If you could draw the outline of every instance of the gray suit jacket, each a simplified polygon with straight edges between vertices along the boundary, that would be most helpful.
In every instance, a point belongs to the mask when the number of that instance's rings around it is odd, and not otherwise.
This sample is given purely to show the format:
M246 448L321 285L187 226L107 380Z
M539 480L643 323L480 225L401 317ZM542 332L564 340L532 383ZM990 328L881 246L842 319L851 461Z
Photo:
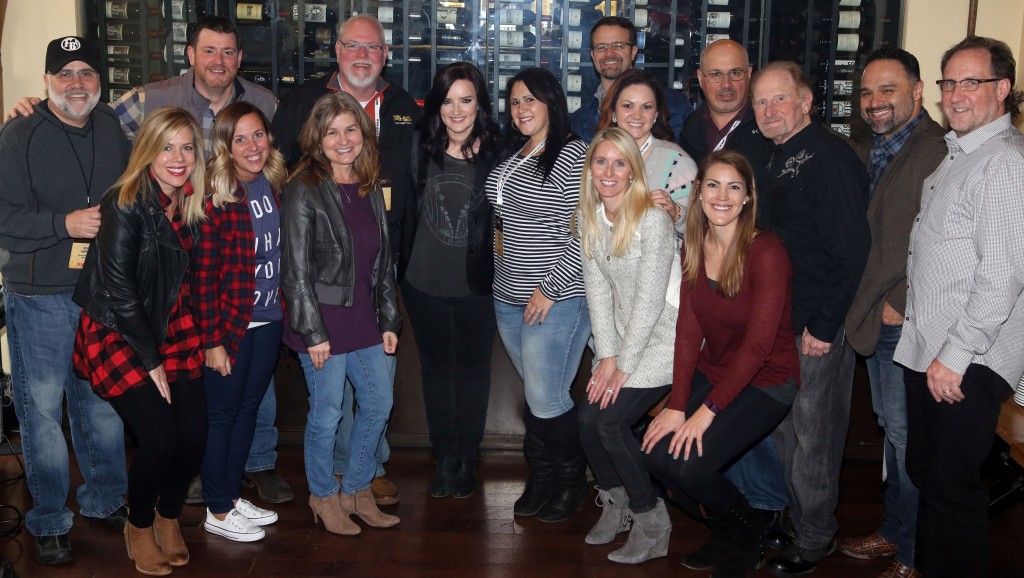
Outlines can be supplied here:
M868 356L874 353L880 332L882 313L885 301L902 314L906 309L907 260L910 235L914 219L919 212L923 181L933 172L948 150L943 138L946 131L926 113L899 152L887 166L872 195L867 212L872 241L865 270L846 318L846 335L852 347L860 354ZM858 143L857 152L867 165L873 140L866 143Z

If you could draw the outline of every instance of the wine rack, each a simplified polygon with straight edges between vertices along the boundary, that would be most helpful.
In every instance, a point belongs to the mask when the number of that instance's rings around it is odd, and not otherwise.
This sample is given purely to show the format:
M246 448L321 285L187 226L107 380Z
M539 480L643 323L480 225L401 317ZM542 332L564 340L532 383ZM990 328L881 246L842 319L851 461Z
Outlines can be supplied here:
M717 38L728 37L744 45L755 68L771 60L790 59L804 66L815 87L816 116L836 130L854 136L867 127L859 118L859 77L864 58L875 48L888 45L899 46L902 0L278 0L82 0L86 32L98 38L104 58L104 100L112 100L132 86L180 74L187 68L186 41L188 26L206 14L226 15L236 22L244 55L239 75L282 95L303 81L334 72L337 25L355 13L373 14L381 21L390 53L383 76L422 100L437 70L457 60L475 63L485 75L497 111L503 112L506 81L525 67L542 66L561 79L571 112L592 96L599 82L591 62L589 34L594 23L604 15L628 16L638 26L638 66L651 72L668 88L685 91L695 103L702 98L696 75L702 50Z
M768 40L765 53L765 61L785 59L801 63L812 82L817 119L845 136L861 140L870 138L870 131L860 116L860 77L865 59L873 50L888 46L899 46L903 4L895 0L771 0L770 16L765 22L765 36Z

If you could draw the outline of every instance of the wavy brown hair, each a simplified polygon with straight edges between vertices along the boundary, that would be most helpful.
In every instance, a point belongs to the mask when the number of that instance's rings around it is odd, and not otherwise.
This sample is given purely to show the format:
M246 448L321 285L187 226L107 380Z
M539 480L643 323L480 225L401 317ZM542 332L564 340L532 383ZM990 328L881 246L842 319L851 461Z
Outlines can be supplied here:
M246 183L240 183L237 176L236 165L231 149L236 127L242 118L251 114L259 119L268 138L267 159L262 172L275 195L281 191L288 175L283 156L274 146L274 139L269 127L269 123L262 111L251 103L238 101L229 105L218 113L213 128L213 149L207 172L207 193L212 197L213 205L219 209L227 203L241 201L234 193L240 185L246 187Z
M323 152L321 144L334 120L342 114L349 114L354 117L363 137L362 148L353 165L353 169L359 180L359 197L366 197L376 185L379 177L380 161L374 127L364 110L352 96L343 92L333 92L323 96L316 102L299 135L299 144L302 155L289 179L298 179L307 184L313 185L325 180L333 180L332 165Z
M738 220L736 232L720 269L717 282L717 293L732 299L739 292L743 276L746 255L750 245L760 232L756 225L757 197L753 173L750 163L742 154L728 149L724 149L707 155L700 164L695 181L695 191L689 197L684 236L684 278L691 288L696 284L703 255L704 241L709 227L707 218L701 205L701 199L705 175L713 165L724 164L734 168L744 182L749 200L742 208Z

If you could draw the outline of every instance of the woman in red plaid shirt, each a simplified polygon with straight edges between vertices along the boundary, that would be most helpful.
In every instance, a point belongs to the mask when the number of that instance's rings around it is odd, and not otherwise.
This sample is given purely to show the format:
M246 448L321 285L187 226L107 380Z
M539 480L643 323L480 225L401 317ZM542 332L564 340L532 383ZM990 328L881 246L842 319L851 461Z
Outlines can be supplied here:
M242 475L254 433L257 410L272 378L281 342L283 312L279 296L280 264L280 220L276 197L287 176L284 159L274 147L265 115L251 103L235 102L221 110L214 123L206 202L207 220L202 223L194 255L195 316L206 357L204 376L207 398L209 433L201 470L204 499L208 509L204 526L208 532L241 542L258 541L266 535L262 527L278 521L277 513L258 507L240 497Z
M129 472L129 517L124 532L129 555L139 572L149 575L170 575L171 567L186 565L190 556L179 531L178 519L191 478L202 460L207 431L206 398L201 380L203 355L191 308L190 257L195 233L204 217L203 200L204 163L202 133L188 111L167 106L148 115L140 128L125 172L101 201L101 228L88 254L74 298L84 308L75 341L74 365L99 395L107 399L139 442Z

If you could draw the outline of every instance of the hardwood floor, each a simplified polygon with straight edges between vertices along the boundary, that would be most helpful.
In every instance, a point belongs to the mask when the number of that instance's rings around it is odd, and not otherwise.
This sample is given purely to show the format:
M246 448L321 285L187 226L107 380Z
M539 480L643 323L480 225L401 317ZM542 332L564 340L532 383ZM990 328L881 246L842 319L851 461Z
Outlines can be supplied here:
M434 466L427 450L394 450L387 476L401 488L401 504L383 509L402 518L398 528L382 530L365 527L359 537L339 537L314 524L308 507L300 447L286 447L281 450L279 469L296 490L296 501L276 507L281 521L267 528L267 539L256 544L238 544L206 533L201 526L205 509L187 505L182 515L183 533L192 553L190 565L174 570L173 576L342 576L354 578L469 578L557 577L566 578L698 577L709 573L687 570L678 563L682 554L700 545L709 531L676 509L672 509L674 528L668 557L633 567L610 563L604 556L625 542L625 534L608 546L585 546L583 537L600 514L591 501L567 523L547 524L531 519L512 519L512 504L521 491L526 473L525 461L518 452L486 453L478 471L482 482L475 495L467 499L431 499L426 490ZM61 567L45 567L34 562L34 540L24 529L14 537L0 538L0 555L9 558L23 577L112 577L137 575L126 555L121 534L77 516L70 536L76 561ZM841 535L850 536L873 531L881 518L880 463L876 460L861 460L844 463L840 509ZM1024 571L1019 545L1024 544L1024 505L1018 502L992 520L996 576L1019 577ZM835 554L821 564L814 576L840 578L874 576L886 566L886 561L859 561ZM30 501L23 479L0 485L0 501L24 511ZM0 479L18 474L18 466L12 456L0 457ZM5 527L11 511L0 510L0 533ZM242 495L258 503L254 490L244 489ZM73 488L82 482L77 470L73 468ZM754 576L770 576L761 570Z

